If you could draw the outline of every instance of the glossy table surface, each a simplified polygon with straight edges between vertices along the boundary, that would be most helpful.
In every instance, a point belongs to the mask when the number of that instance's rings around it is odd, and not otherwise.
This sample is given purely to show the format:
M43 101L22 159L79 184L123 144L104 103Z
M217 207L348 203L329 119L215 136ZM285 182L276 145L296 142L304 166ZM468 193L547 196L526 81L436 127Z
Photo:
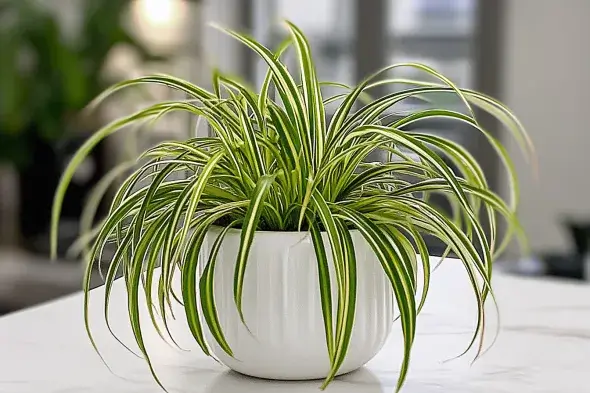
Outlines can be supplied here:
M462 352L469 341L475 320L475 306L467 279L458 261L448 260L433 274L428 303L420 317L409 376L403 392L419 393L440 392L531 392L589 393L588 377L590 370L590 284L540 279L528 279L496 274L493 279L500 310L500 334L494 346L471 366L472 355L444 362ZM0 393L131 392L160 392L144 362L122 348L110 335L103 321L102 287L94 290L91 303L92 327L98 345L112 372L107 369L89 344L82 320L82 295L78 294L0 318ZM315 381L286 383L248 378L229 371L214 361L201 355L191 339L180 312L173 325L173 333L185 351L173 348L162 342L145 321L145 339L157 372L170 392L196 392L210 393L317 392L321 382ZM397 323L383 350L361 370L339 378L325 391L335 393L357 392L362 393L394 392L401 351L401 330ZM113 328L125 342L131 342L131 334L127 322L127 310L124 283L118 280L114 288L111 313ZM495 311L490 301L487 334L489 345L495 333Z

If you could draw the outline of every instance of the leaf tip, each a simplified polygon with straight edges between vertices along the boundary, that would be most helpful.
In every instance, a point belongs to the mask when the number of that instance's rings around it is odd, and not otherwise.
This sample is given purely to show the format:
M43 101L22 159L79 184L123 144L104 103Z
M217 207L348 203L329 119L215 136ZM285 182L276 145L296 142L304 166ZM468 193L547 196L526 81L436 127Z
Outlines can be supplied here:
M213 21L214 22L209 22L208 25L212 28L221 31L226 31L227 29L218 23Z

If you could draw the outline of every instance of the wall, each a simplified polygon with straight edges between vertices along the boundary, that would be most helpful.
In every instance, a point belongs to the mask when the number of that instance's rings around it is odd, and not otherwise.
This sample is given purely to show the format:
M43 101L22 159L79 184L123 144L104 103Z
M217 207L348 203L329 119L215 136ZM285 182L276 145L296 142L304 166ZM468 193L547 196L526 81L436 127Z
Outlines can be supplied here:
M565 250L570 247L569 239L561 224L565 216L583 217L590 218L590 128L587 115L590 111L590 24L587 19L590 14L590 0L506 0L505 65L504 101L516 112L532 136L538 152L539 166L539 178L535 181L526 163L519 157L516 163L522 180L522 192L520 216L531 242L534 251L553 249ZM518 149L510 142L510 150L516 155Z

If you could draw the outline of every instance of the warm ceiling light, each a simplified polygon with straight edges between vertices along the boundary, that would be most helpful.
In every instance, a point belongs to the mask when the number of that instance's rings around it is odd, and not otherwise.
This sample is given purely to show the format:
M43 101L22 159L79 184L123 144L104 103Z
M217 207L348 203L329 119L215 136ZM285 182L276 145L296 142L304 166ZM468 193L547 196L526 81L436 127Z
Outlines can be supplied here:
M145 22L153 27L158 27L167 26L174 22L182 5L180 1L176 0L136 0L136 10Z
M132 10L133 29L136 35L149 47L156 50L160 49L164 50L169 49L177 45L182 40L184 33L184 29L188 20L188 4L183 0L136 0L132 5Z

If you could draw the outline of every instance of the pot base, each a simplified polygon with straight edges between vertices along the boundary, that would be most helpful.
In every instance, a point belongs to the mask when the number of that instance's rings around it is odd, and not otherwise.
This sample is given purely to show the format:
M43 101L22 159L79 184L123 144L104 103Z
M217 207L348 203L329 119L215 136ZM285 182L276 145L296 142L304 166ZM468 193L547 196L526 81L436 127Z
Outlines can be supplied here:
M283 377L269 374L262 375L257 371L253 373L246 372L242 372L236 369L230 368L233 371L239 374L247 377L261 380L280 381L316 381L320 382L324 380L327 375L321 376L315 376L299 377L287 376ZM364 366L360 366L349 370L341 370L336 373L336 377L352 373L362 368Z

